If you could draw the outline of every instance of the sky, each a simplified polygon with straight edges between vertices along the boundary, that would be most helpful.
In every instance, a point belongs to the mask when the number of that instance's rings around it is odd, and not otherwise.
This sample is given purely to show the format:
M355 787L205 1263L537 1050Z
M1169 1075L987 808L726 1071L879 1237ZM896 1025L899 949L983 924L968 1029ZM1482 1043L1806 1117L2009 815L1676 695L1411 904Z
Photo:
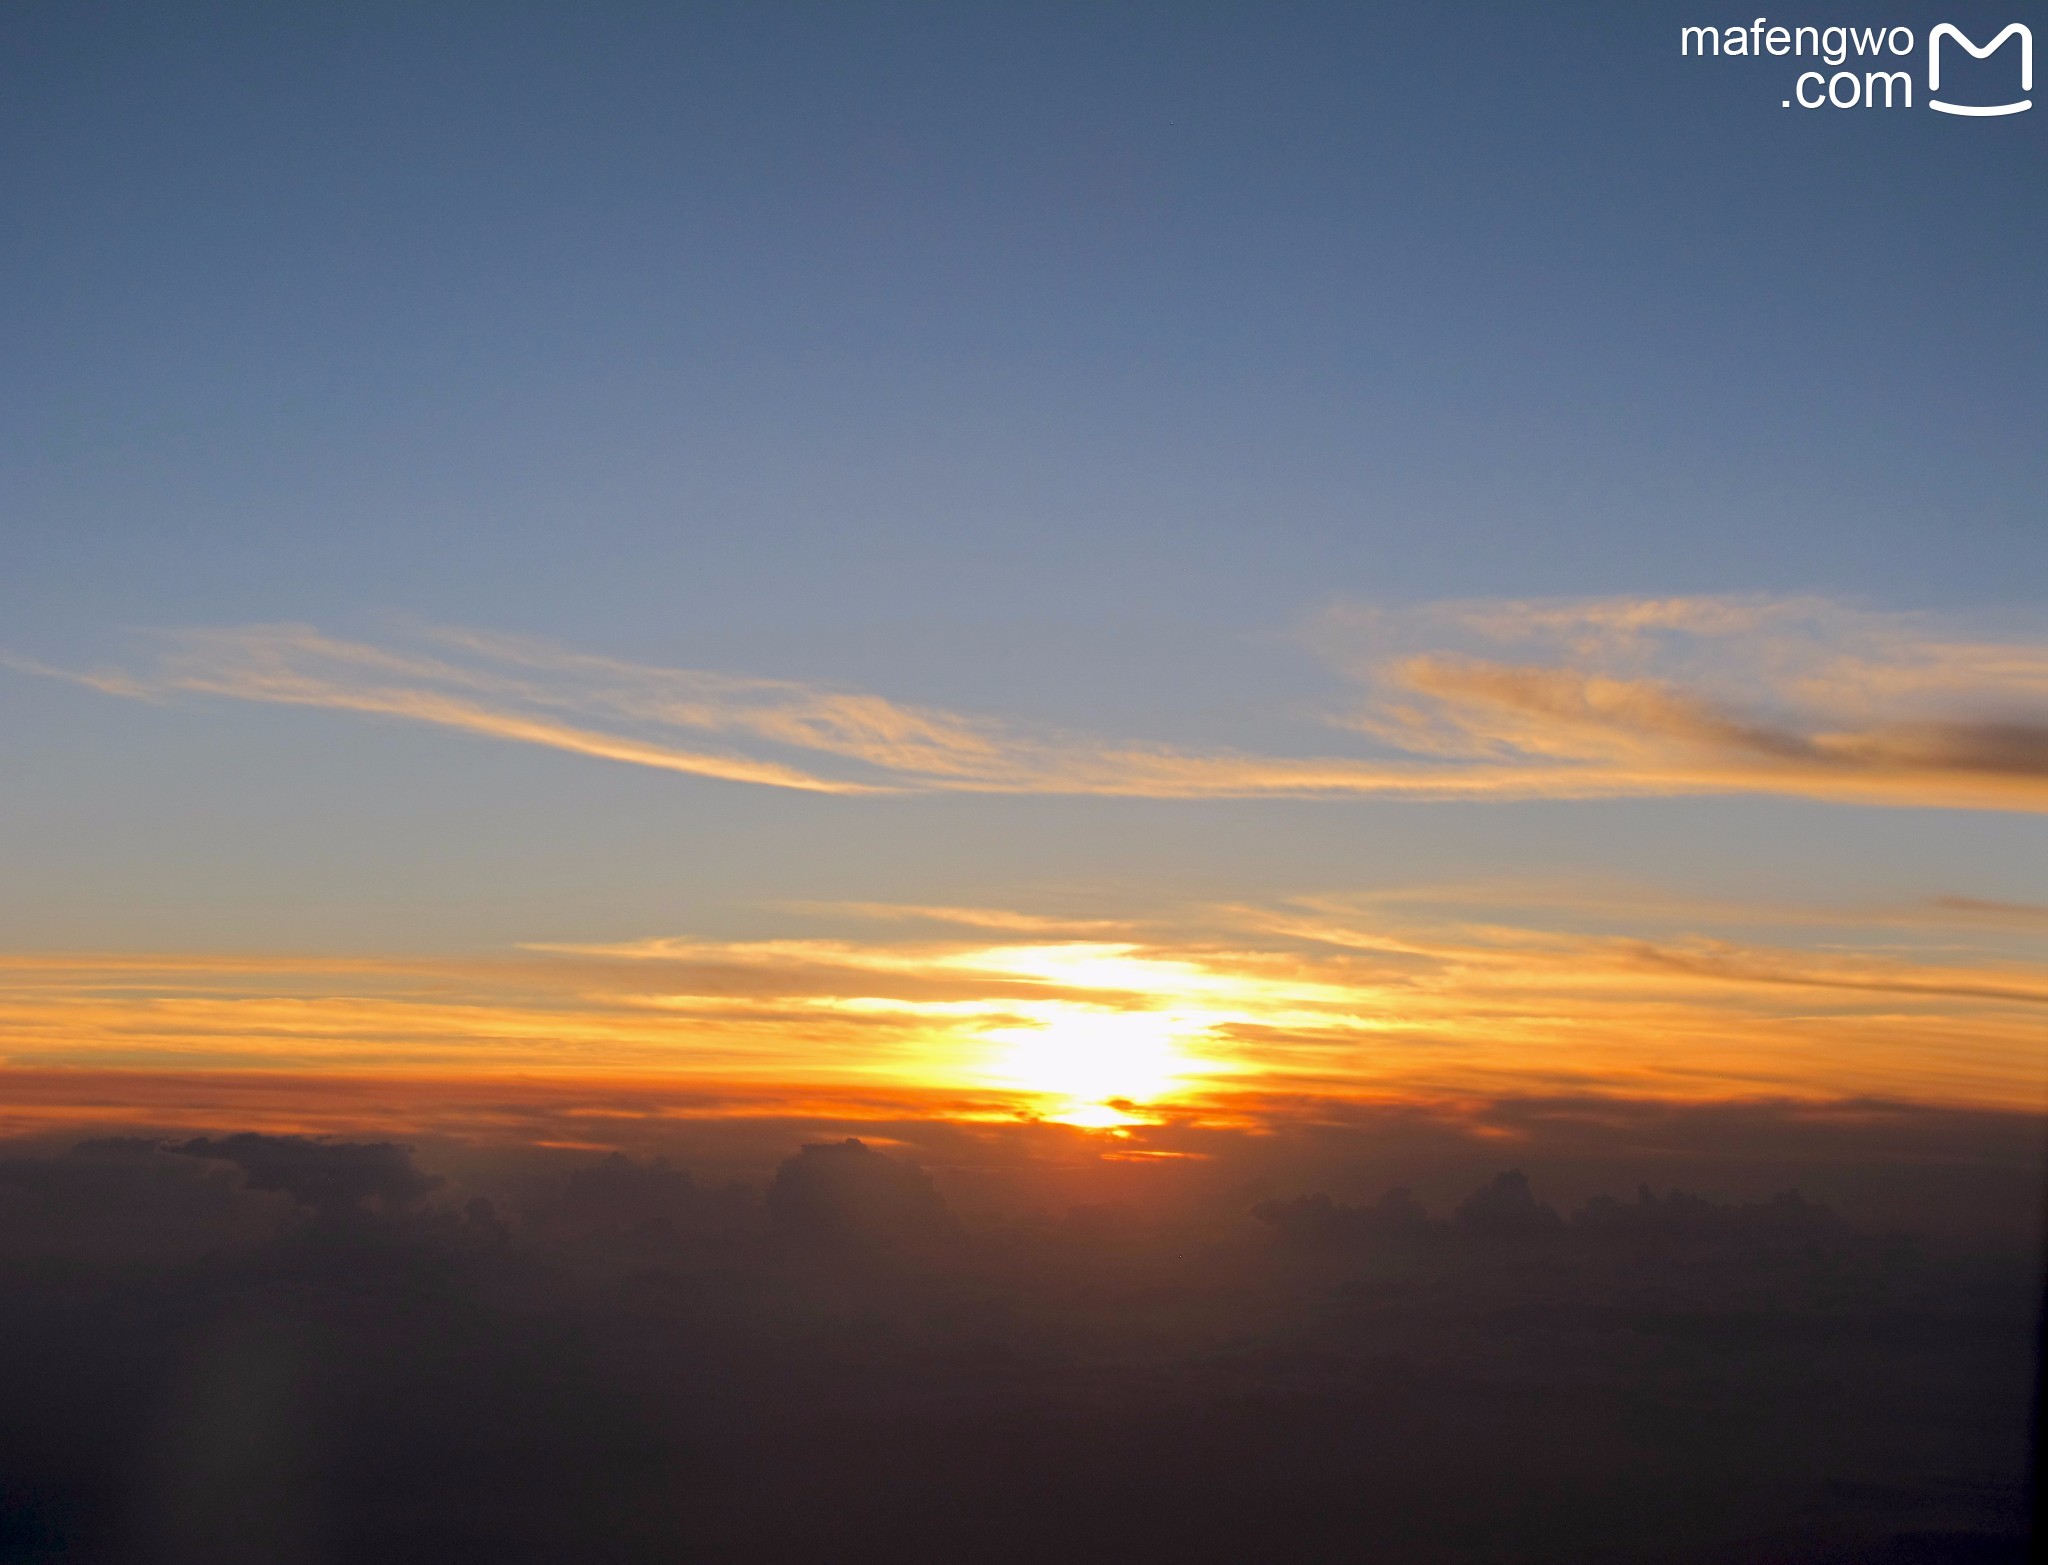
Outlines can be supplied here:
M1867 1099L2039 1112L2048 981L2048 600L2040 117L1787 109L1788 61L1679 57L1681 23L1750 21L1670 6L94 6L28 3L0 19L0 732L0 1047L18 1114L115 1113L149 1076L613 1080L759 1093L935 1094L933 1114L1044 1116L1126 1134L1172 1112L1240 1116L1259 1095ZM1896 7L1881 20L1991 33L2026 6ZM1948 90L1997 92L2010 61L1951 61Z

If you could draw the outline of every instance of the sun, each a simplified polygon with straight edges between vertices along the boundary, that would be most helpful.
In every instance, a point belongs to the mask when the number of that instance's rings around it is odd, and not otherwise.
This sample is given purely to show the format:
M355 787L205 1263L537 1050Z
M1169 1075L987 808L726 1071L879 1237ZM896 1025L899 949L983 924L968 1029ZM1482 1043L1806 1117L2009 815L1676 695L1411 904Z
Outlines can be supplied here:
M1031 1006L1033 1017L1029 1024L991 1028L984 1036L997 1047L990 1074L1001 1084L1051 1100L1047 1119L1093 1128L1109 1128L1141 1121L1130 1109L1168 1098L1196 1067L1185 1046L1202 1028L1199 1022L1175 1013L1113 1010L1061 1001Z

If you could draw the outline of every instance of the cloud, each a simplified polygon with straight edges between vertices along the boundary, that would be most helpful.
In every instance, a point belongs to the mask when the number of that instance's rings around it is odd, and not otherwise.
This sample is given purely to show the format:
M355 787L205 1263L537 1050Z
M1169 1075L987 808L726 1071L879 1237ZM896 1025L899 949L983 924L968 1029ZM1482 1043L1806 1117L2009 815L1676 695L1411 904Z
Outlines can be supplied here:
M1348 605L1328 611L1310 630L1309 642L1363 687L1366 696L1337 720L1401 749L1463 762L1474 772L1505 775L1532 763L1568 767L1591 789L1648 793L1759 792L1855 803L2037 810L2048 808L2048 643L1960 638L1926 615L1874 613L1808 597L1447 603L1402 612Z
M1296 760L1119 745L1061 736L1032 738L994 722L791 682L649 666L573 652L536 641L451 629L429 629L423 636L454 655L441 656L339 640L302 625L272 625L169 632L166 650L146 672L70 672L15 658L16 669L67 678L108 694L156 700L189 694L320 708L416 722L594 757L732 781L822 793L955 792L1185 798L1491 790L1497 782L1430 776L1410 766L1339 759ZM792 759L683 747L681 734L710 734L792 755Z
M438 1176L426 1174L413 1165L412 1148L391 1143L337 1143L244 1131L218 1138L199 1137L165 1149L185 1157L228 1162L239 1168L251 1190L284 1192L301 1205L332 1214L356 1210L369 1203L387 1211L399 1211L418 1202L445 1182Z
M835 1143L810 1143L780 1164L766 1194L766 1211L776 1230L788 1237L815 1242L912 1242L946 1237L955 1226L944 1199L922 1168L881 1155L855 1137Z
M0 1260L16 1261L31 1255L65 1255L77 1260L197 1258L209 1251L250 1242L275 1231L288 1203L250 1193L252 1188L221 1170L166 1154L154 1139L110 1137L85 1142L59 1160L0 1155Z
M1682 598L1452 603L1400 611L1344 605L1319 616L1306 639L1363 692L1330 719L1377 753L1295 757L1132 743L1057 732L1028 733L1004 722L791 681L637 664L516 637L447 628L421 630L417 646L378 646L288 624L173 632L148 668L74 673L15 658L10 665L139 700L202 696L352 712L731 782L832 794L951 792L1151 798L1378 797L1448 800L1764 793L1854 804L2048 810L2048 642L1957 637L1924 615L1870 613L1815 599Z
M1816 913L1638 899L1437 889L1426 896L1304 896L1266 903L1169 909L1113 934L1052 930L1031 910L978 909L949 929L905 931L893 907L851 935L743 940L672 936L602 944L539 944L490 958L302 959L286 956L17 955L0 962L0 1033L13 1069L115 1076L121 1071L299 1072L329 1080L399 1074L417 1081L654 1083L753 1115L796 1101L924 1101L963 1121L1035 1116L1113 1125L1183 1114L1239 1119L1269 1100L1531 1091L1624 1092L1691 1100L1756 1093L2038 1107L2048 1086L2039 1049L2048 972L2005 920L1943 905L1887 906L1869 928ZM32 1122L40 1111L23 1097L0 1120Z
M716 1191L673 1164L442 1143L426 1161L449 1182L431 1201L333 1198L352 1220L306 1221L208 1159L135 1143L0 1160L0 1248L9 1259L0 1345L0 1510L12 1558L645 1560L1240 1559L1360 1557L1529 1560L2021 1558L2034 1323L2038 1136L2022 1115L1811 1114L1783 1104L1704 1108L1547 1100L1477 1105L1460 1119L1407 1107L1206 1140L1208 1159L1128 1160L1033 1126L921 1146L775 1135ZM728 1174L713 1125L673 1126L662 1150ZM237 1130L214 1141L297 1160L307 1147ZM1942 1551L1883 1543L1915 1527Z
M1094 936L1128 934L1132 927L1128 922L1105 918L1069 918L1002 909L868 902L803 902L782 904L793 911L843 915L866 920L887 921L919 921L1025 933Z
M818 792L859 792L859 785L825 779L795 768L731 753L686 749L654 739L590 728L586 721L623 713L630 701L595 699L571 684L554 687L514 676L516 642L496 646L498 670L329 638L306 626L274 625L175 632L167 638L170 647L147 674L61 671L17 659L9 661L18 669L70 678L108 694L154 699L190 694L336 710L411 721L603 759L727 780ZM705 689L694 704L680 698L671 705L672 727L712 730L717 694ZM744 710L745 687L763 682L733 681L742 691L724 693L727 704ZM457 646L486 644L451 632ZM554 714L567 711L583 721L566 721Z
M2048 905L2026 904L1951 895L1935 898L1933 905L1947 912L1959 914L1968 918L2025 925L2048 925Z

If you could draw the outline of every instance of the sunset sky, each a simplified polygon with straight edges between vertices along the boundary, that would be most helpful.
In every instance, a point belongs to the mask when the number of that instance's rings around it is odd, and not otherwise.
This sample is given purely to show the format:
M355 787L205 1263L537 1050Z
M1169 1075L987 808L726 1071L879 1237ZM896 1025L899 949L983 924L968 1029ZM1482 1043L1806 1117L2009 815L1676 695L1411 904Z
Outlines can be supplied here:
M68 1119L220 1121L267 1091L288 1125L334 1076L384 1083L362 1116L423 1121L512 1081L609 1096L604 1114L758 1111L1049 1119L1115 1137L1176 1117L1253 1126L1273 1103L1543 1096L1892 1102L2034 1112L2048 1104L2048 493L2042 119L1788 112L1761 64L1679 59L1669 6L864 7L15 7L0 24L0 425L0 1133Z

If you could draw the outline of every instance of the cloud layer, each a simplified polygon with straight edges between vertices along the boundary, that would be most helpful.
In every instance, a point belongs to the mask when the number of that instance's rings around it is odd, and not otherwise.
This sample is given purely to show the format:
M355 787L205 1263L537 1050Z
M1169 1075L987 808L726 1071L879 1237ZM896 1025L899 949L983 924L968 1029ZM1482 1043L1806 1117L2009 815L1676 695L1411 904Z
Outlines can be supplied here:
M1812 910L1785 915L1556 897L1539 925L1505 898L1444 892L1403 898L1301 898L1253 906L1194 908L1115 928L999 909L841 908L837 929L770 941L666 937L612 944L536 946L486 960L17 955L0 960L0 1064L29 1069L268 1071L504 1080L659 1082L765 1101L922 1095L933 1114L964 1119L1033 1115L1104 1127L1166 1111L1241 1120L1266 1101L1588 1091L1692 1101L1763 1095L2039 1109L2048 1089L2039 1043L2048 1008L2048 974L2018 924L1940 902L1873 913L1881 941Z
M422 632L414 646L378 646L288 624L175 632L146 668L69 674L17 659L13 666L75 679L109 693L154 700L200 696L350 711L728 781L823 793L958 792L1173 798L1362 797L1490 799L1765 793L1855 804L2048 810L2048 641L1960 635L1921 615L1871 613L1816 599L1684 598L1450 603L1400 611L1354 606L1326 610L1305 638L1357 691L1326 714L1365 754L1293 757L1130 743L1059 733L1027 733L1003 722L802 683L636 664L518 638L442 628Z

